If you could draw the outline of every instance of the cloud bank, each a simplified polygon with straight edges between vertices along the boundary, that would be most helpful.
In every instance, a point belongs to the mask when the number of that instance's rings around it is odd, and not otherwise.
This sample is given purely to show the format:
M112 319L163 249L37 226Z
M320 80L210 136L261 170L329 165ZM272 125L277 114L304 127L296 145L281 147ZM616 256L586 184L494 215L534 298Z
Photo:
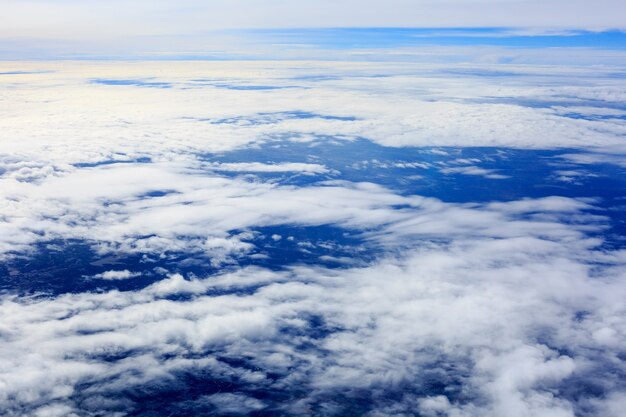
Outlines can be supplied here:
M282 273L253 268L210 278L187 280L177 274L137 292L81 293L49 299L21 299L5 295L1 306L3 343L0 352L4 359L0 365L1 403L7 415L96 415L104 411L120 415L145 409L152 400L170 412L182 412L187 407L223 414L245 414L258 410L286 415L308 413L331 415L358 411L366 415L413 415L418 410L425 415L555 416L594 415L618 416L624 399L623 370L620 360L626 336L622 301L626 288L623 283L624 253L597 251L597 240L583 238L573 225L532 220L520 227L505 217L489 219L489 229L481 230L474 221L458 225L448 244L429 243L402 260L387 259L369 267L336 271L299 266ZM214 394L161 404L156 398L186 382L185 375L207 378L221 387ZM491 206L499 216L537 212L542 206L556 214L566 209L577 211L585 206L565 200L516 202ZM419 215L399 229L419 234L426 217ZM461 214L465 218L486 215L480 207ZM262 394L274 391L286 393L281 400ZM358 409L362 394L372 401ZM592 266L596 262L607 266L599 270ZM133 392L136 403L123 394Z
M6 416L256 415L514 417L618 417L626 405L626 314L624 310L626 258L620 226L624 196L618 193L624 158L623 100L626 92L620 66L603 68L476 64L460 66L346 62L60 63L12 63L2 76L0 125L0 283L0 408ZM498 198L480 198L483 189L496 189ZM584 181L613 180L599 185L584 189ZM547 167L533 178L535 164Z

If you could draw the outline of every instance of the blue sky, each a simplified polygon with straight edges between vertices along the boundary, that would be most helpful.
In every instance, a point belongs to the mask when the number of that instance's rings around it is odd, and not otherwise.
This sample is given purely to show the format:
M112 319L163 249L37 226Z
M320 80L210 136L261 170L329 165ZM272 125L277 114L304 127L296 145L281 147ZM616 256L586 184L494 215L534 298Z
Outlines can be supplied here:
M146 1L124 2L120 0L82 2L74 0L4 0L0 6L0 59L137 58L187 58L191 56L201 56L206 59L225 58L272 58L285 53L284 46L297 51L301 57L315 58L315 54L301 55L305 48L333 49L444 46L479 46L536 48L553 47L589 47L605 49L625 49L626 41L624 18L626 7L624 1L612 0L589 1L539 0L353 0L304 2L291 0L222 0Z
M476 48L483 48L489 55L498 50L524 51L523 55L548 48L557 49L583 61L587 55L578 53L570 54L567 50L582 49L600 51L611 51L613 55L626 51L626 32L619 30L594 31L575 29L464 28L376 28L235 29L208 31L187 35L132 36L121 42L113 39L93 41L82 39L67 40L49 39L36 40L28 39L0 39L0 60L39 59L205 59L209 60L238 59L336 59L349 60L365 52L370 55L366 58L380 60L409 59L406 51L416 51L423 58L424 52L435 51L430 58L440 56L442 51L451 56L450 60L464 60L482 54ZM392 54L396 50L404 51L402 55Z
M130 2L119 0L100 1L54 0L6 0L2 2L1 35L30 36L45 38L67 38L68 35L91 39L99 39L121 35L148 35L192 33L209 29L258 28L329 27L519 27L602 30L624 28L623 16L626 8L621 0L600 0L592 2L585 0L340 0L320 0L313 2L294 0L162 0L158 1L138 0Z
M319 47L347 49L356 48L388 48L433 45L460 45L469 46L484 45L510 47L584 47L616 49L626 49L626 32L619 30L610 30L597 32L584 30L529 30L509 28L324 28L322 29L280 29L276 30L266 29L242 31L241 36L259 37L260 42L279 42L287 45L294 44L306 44Z

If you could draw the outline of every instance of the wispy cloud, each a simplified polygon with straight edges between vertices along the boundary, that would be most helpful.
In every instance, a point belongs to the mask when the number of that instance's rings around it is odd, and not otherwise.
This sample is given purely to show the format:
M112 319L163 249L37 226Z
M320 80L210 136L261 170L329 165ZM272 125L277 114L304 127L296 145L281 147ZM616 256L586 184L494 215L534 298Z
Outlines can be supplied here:
M454 167L444 168L439 171L445 174L455 174L472 175L481 176L490 179L505 179L509 178L509 176L498 174L496 170L482 168L475 166L471 166Z

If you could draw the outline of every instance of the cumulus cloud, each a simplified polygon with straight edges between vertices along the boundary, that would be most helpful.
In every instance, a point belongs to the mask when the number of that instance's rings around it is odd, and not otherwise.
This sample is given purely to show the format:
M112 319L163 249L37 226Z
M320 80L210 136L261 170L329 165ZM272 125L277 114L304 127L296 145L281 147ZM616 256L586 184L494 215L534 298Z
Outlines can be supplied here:
M104 243L99 248L103 251L114 249L129 252L158 252L168 250L204 251L212 255L221 250L245 251L249 245L238 241L238 236L229 237L229 231L255 227L284 224L318 225L332 223L351 228L372 227L408 216L408 213L395 212L393 204L419 204L420 200L403 198L373 184L330 183L320 186L300 188L204 175L200 172L188 172L180 166L153 165L114 164L87 169L39 184L14 182L3 189L7 203L3 212L8 221L4 222L3 246L7 252L18 250L26 243L57 238L77 238ZM156 198L141 198L155 188L171 190L169 194Z
M336 155L349 167L397 169L489 176L503 175L481 165L488 160L459 155L444 146L507 146L524 149L579 148L579 153L565 152L559 158L578 164L592 164L608 154L618 164L624 128L617 118L591 120L569 117L553 101L585 113L590 101L609 106L625 94L619 81L586 69L542 68L541 77L559 82L534 83L536 68L518 67L523 76L496 84L485 77L445 75L441 67L376 64L319 63L316 69L296 70L293 63L251 63L152 64L20 63L0 89L1 100L14 104L0 110L0 251L4 260L32 258L39 243L80 240L99 254L167 257L169 253L205 254L214 268L236 265L217 274L176 275L163 269L141 289L23 295L7 292L0 295L0 407L8 415L125 415L151 412L225 414L409 415L440 416L617 416L624 401L625 291L626 254L601 239L612 225L595 198L544 197L461 203L406 193L371 182L350 181L308 149L365 140L374 152L385 144L401 155L406 147L438 146L422 153L424 161L382 161L368 154ZM277 268L237 267L235 260L246 257L267 258L262 246L293 244L306 249L313 244L293 238L290 229L325 226L356 236L378 254L366 265L330 250L317 259L334 265L286 263ZM94 278L120 284L145 277L132 266L114 264ZM286 112L324 117L269 117L261 123L209 123L205 120L244 119ZM247 173L309 174L301 184L243 175ZM90 80L107 78L115 80L149 80L169 88L124 83L94 84ZM253 153L264 160L234 162L220 157ZM559 168L558 176L585 171ZM272 148L279 143L303 146L299 148ZM278 150L265 159L265 147ZM442 165L435 158L451 158Z
M283 272L252 268L203 279L186 279L177 274L137 292L86 293L31 300L5 296L2 305L2 361L0 376L3 408L13 414L41 412L51 406L84 414L139 409L141 404L106 402L124 391L152 385L154 395L180 380L176 375L200 373L220 382L226 391L168 406L185 407L193 400L226 413L244 413L259 409L296 413L325 401L334 415L348 410L365 388L372 402L365 411L372 415L411 414L411 407L418 407L426 415L490 415L497 416L564 415L596 415L596 410L613 408L623 389L618 381L599 377L614 364L624 344L624 313L619 301L626 295L621 276L625 259L610 258L597 249L598 241L582 239L575 226L555 221L553 227L561 231L544 234L545 221L530 220L522 237L515 223L505 218L489 220L500 237L467 224L446 236L456 236L446 244L432 241L401 259L390 258L364 268L337 270L298 266ZM492 207L502 213L537 212L538 206L530 201ZM606 395L570 394L567 386L599 383ZM585 207L564 200L539 204L560 214ZM279 390L289 393L289 400L256 399L263 390ZM444 380L449 390L433 397L429 384ZM615 267L594 271L589 264L600 260ZM388 396L403 386L405 399L391 401ZM469 208L465 215L481 215L483 208ZM296 392L301 385L309 387L304 393Z
M97 279L112 280L122 280L131 278L135 277L139 275L139 273L128 271L130 270L110 270L104 272L100 274L95 275L92 277Z
M364 137L386 146L505 146L522 148L589 147L623 146L624 124L618 119L587 120L563 117L562 112L551 109L550 104L575 100L576 107L586 102L622 102L626 96L621 80L599 76L592 70L565 71L557 68L547 68L544 77L564 79L562 86L537 87L530 78L517 78L494 85L489 78L471 77L459 84L457 75L443 76L439 68L403 64L402 69L380 64L319 64L313 71L291 70L283 63L273 64L272 73L262 72L265 64L196 63L192 68L183 63L78 65L80 72L68 70L68 65L20 63L14 68L24 70L55 68L55 73L11 75L1 94L14 104L3 109L2 124L5 140L0 146L0 153L12 157L2 162L7 173L25 179L58 174L76 163L90 163L151 157L156 160L189 160L190 151L200 153L226 151L279 137L300 138L323 135L345 138ZM280 118L261 124L208 123L202 119L214 120L295 111L334 116L330 118ZM93 78L126 79L145 79L161 73L154 81L172 83L172 88L142 88L132 85L103 85L90 83ZM212 79L234 86L254 86L297 87L271 90L231 89L216 86ZM309 81L297 78L311 73L338 76L337 80ZM519 67L526 77L533 77L536 69ZM45 164L41 159L43 143L46 148ZM81 138L80 153L75 142ZM383 78L373 76L381 73L389 76Z

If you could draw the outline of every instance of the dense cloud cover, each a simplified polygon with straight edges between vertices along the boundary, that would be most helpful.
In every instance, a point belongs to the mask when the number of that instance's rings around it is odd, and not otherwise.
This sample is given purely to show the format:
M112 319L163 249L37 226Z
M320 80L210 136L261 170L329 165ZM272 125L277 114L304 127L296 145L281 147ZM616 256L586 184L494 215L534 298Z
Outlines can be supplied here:
M1 79L0 150L0 247L2 295L0 303L0 407L7 416L257 415L515 417L620 416L626 404L626 310L626 250L623 227L626 90L622 68L486 66L300 62L52 63L12 63Z

